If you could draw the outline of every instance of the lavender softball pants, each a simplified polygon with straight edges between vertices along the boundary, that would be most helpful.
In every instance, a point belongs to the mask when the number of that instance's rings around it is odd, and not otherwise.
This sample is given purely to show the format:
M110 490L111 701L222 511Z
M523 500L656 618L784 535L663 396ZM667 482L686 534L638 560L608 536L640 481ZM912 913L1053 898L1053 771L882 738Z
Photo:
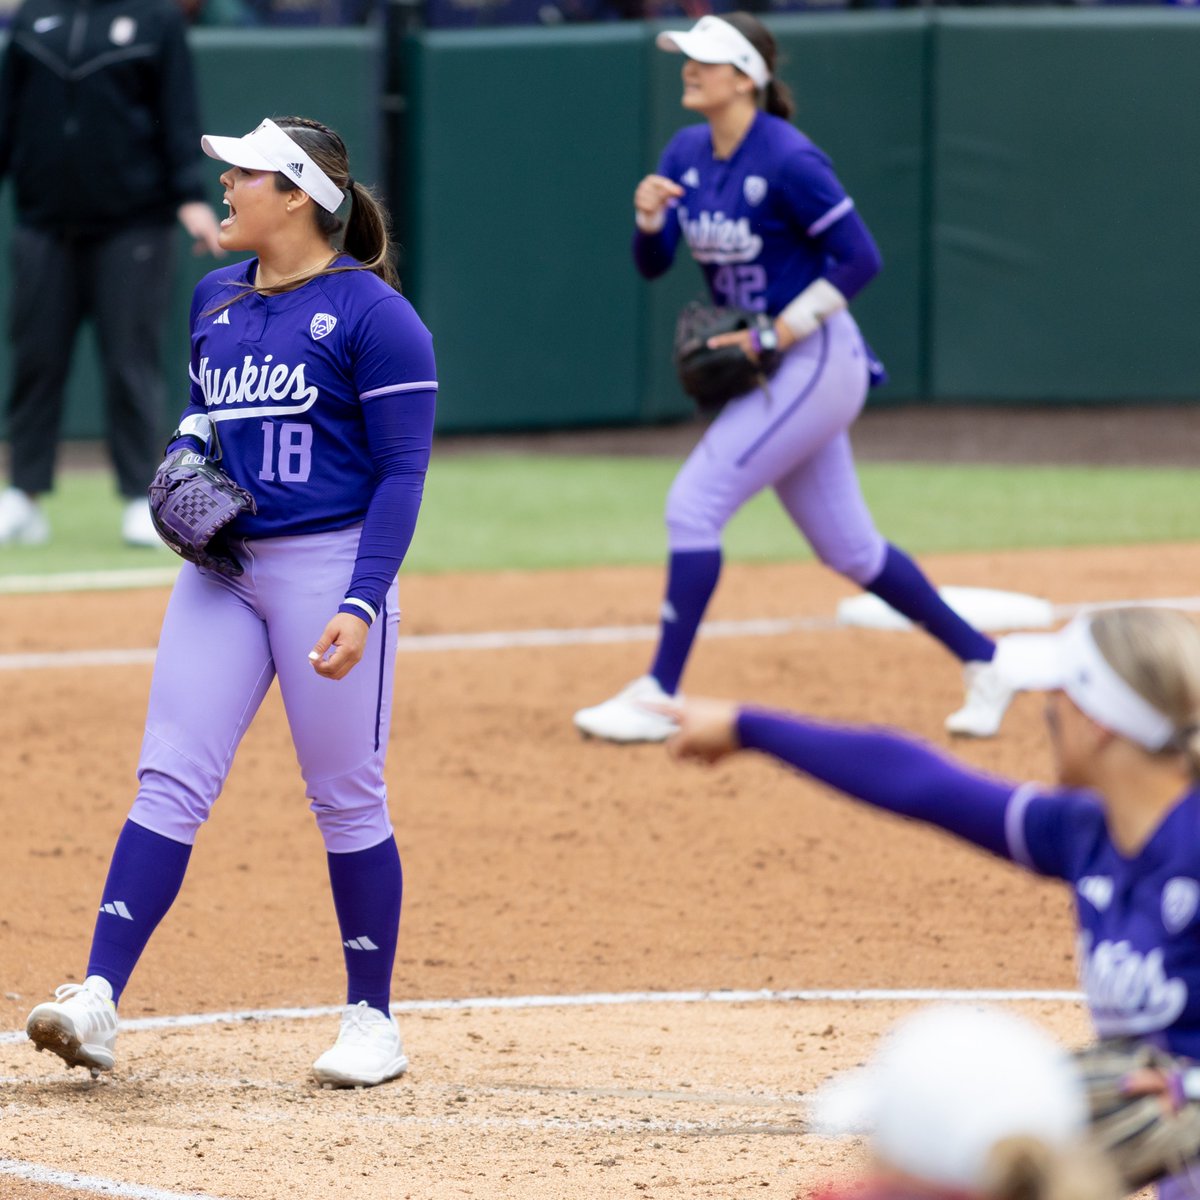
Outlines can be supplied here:
M138 771L139 790L129 816L136 823L174 841L191 844L224 785L237 747L275 677L278 681L303 780L327 850L342 854L371 848L392 834L383 773L391 707L399 614L397 584L393 582L383 611L370 629L363 658L341 681L319 677L306 657L341 602L353 568L361 527L327 533L234 542L245 573L234 580L185 563L172 593L161 632Z
M882 569L887 549L860 491L847 430L862 409L868 389L868 365L861 335L849 312L834 315L820 330L788 351L768 386L735 399L723 408L680 470L669 492L665 514L670 548L673 552L719 549L723 529L739 508L764 488L772 486L789 515L822 562L860 585L871 583Z

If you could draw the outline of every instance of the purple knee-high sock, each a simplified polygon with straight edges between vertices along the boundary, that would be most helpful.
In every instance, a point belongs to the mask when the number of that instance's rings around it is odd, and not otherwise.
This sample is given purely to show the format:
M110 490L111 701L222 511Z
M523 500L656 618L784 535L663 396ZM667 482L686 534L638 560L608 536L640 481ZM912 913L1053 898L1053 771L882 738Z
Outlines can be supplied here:
M347 1003L353 1005L365 1000L369 1006L385 1013L389 1011L391 980L398 937L402 892L402 868L394 836L372 847L358 852L327 854L329 873L337 917L342 937L347 975Z
M103 976L112 985L114 1004L118 1001L149 939L177 896L185 874L192 847L165 837L127 820L115 846L96 923L86 974Z
M866 585L866 589L881 598L894 609L927 631L963 662L990 661L995 653L995 644L951 609L940 596L920 569L904 552L889 543L883 568L875 579Z
M719 549L672 552L669 559L667 585L660 627L660 638L656 655L650 673L667 694L676 692L699 625L719 577L722 564L722 553Z

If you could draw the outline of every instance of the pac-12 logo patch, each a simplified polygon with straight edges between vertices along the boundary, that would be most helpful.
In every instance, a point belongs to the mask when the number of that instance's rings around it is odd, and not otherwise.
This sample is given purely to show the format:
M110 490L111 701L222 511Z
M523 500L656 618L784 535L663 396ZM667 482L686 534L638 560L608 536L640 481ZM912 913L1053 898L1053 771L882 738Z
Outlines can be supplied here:
M744 179L743 190L746 201L753 206L759 205L766 196L768 187L767 181L763 177L755 175L749 175Z
M314 340L320 340L332 332L337 323L337 317L327 313L317 313L312 319L310 326L310 334Z
M1086 900L1099 912L1103 912L1111 905L1114 889L1112 878L1108 876L1084 876L1078 881L1076 886L1078 894Z
M1189 877L1173 877L1166 882L1162 894L1162 922L1169 933L1179 933L1192 921L1200 904L1200 883Z
M126 16L118 16L111 23L109 31L109 39L114 45L123 46L130 44L136 35L137 24L133 17Z

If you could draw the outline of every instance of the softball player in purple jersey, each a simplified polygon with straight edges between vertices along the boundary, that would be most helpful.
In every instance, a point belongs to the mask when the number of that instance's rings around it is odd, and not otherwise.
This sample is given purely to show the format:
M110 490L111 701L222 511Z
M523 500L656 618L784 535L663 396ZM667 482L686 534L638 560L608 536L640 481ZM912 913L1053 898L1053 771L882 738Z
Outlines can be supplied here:
M1148 1039L1177 1054L1200 1060L1200 631L1181 614L1148 608L1123 608L1083 615L1058 633L1001 638L995 665L1010 688L1048 690L1046 718L1060 786L1022 784L984 775L888 730L831 726L789 715L714 701L688 701L666 706L680 726L669 747L680 757L712 763L742 748L762 751L845 793L892 812L935 824L999 856L1070 884L1075 896L1081 981L1097 1034ZM1181 1176L1162 1186L1169 1195L1198 1192ZM1181 1081L1200 1100L1200 1073L1191 1071Z
M85 982L59 988L55 1001L35 1007L26 1024L32 1042L92 1071L111 1069L119 998L146 943L178 893L196 834L221 790L238 744L275 677L279 683L304 783L323 838L348 977L347 1005L336 1044L313 1065L317 1080L331 1086L370 1086L402 1074L408 1065L388 1003L401 905L401 867L388 813L384 776L398 621L396 576L414 531L429 456L437 385L430 335L398 288L389 253L386 215L369 190L351 180L345 146L334 131L304 118L282 118L241 138L205 137L204 152L230 165L221 176L230 213L220 226L223 247L257 256L211 273L197 286L191 312L191 401L170 448L219 444L224 469L256 498L257 513L242 513L230 527L233 551L245 570L235 578L184 564L172 594L161 633L138 772L139 790L116 846L98 915Z
M722 531L735 512L754 495L770 486L820 559L923 627L965 664L967 703L946 721L950 733L983 737L995 734L1011 697L989 666L995 645L947 606L917 566L878 532L860 491L847 431L863 407L870 379L883 378L846 304L881 268L877 248L823 152L788 122L793 106L786 88L775 77L775 40L754 16L703 17L689 32L659 34L659 47L684 54L682 105L707 121L681 130L668 145L657 169L636 187L634 255L638 270L652 280L671 266L681 237L701 267L715 303L770 313L777 319L765 338L785 354L769 385L725 405L677 476L665 505L670 554L657 653L648 673L611 700L576 713L575 723L584 734L620 742L664 740L673 730L669 720L640 706L676 693L697 629L720 574ZM766 346L747 331L714 338L710 344L740 344L752 358Z

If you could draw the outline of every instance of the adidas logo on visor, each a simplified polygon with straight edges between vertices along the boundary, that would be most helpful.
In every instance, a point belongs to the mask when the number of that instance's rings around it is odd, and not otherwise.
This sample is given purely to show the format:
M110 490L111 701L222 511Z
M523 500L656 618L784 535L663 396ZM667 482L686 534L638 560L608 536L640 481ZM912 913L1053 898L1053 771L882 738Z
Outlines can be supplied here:
M286 166L298 176L303 175L303 164L298 162L289 162Z

